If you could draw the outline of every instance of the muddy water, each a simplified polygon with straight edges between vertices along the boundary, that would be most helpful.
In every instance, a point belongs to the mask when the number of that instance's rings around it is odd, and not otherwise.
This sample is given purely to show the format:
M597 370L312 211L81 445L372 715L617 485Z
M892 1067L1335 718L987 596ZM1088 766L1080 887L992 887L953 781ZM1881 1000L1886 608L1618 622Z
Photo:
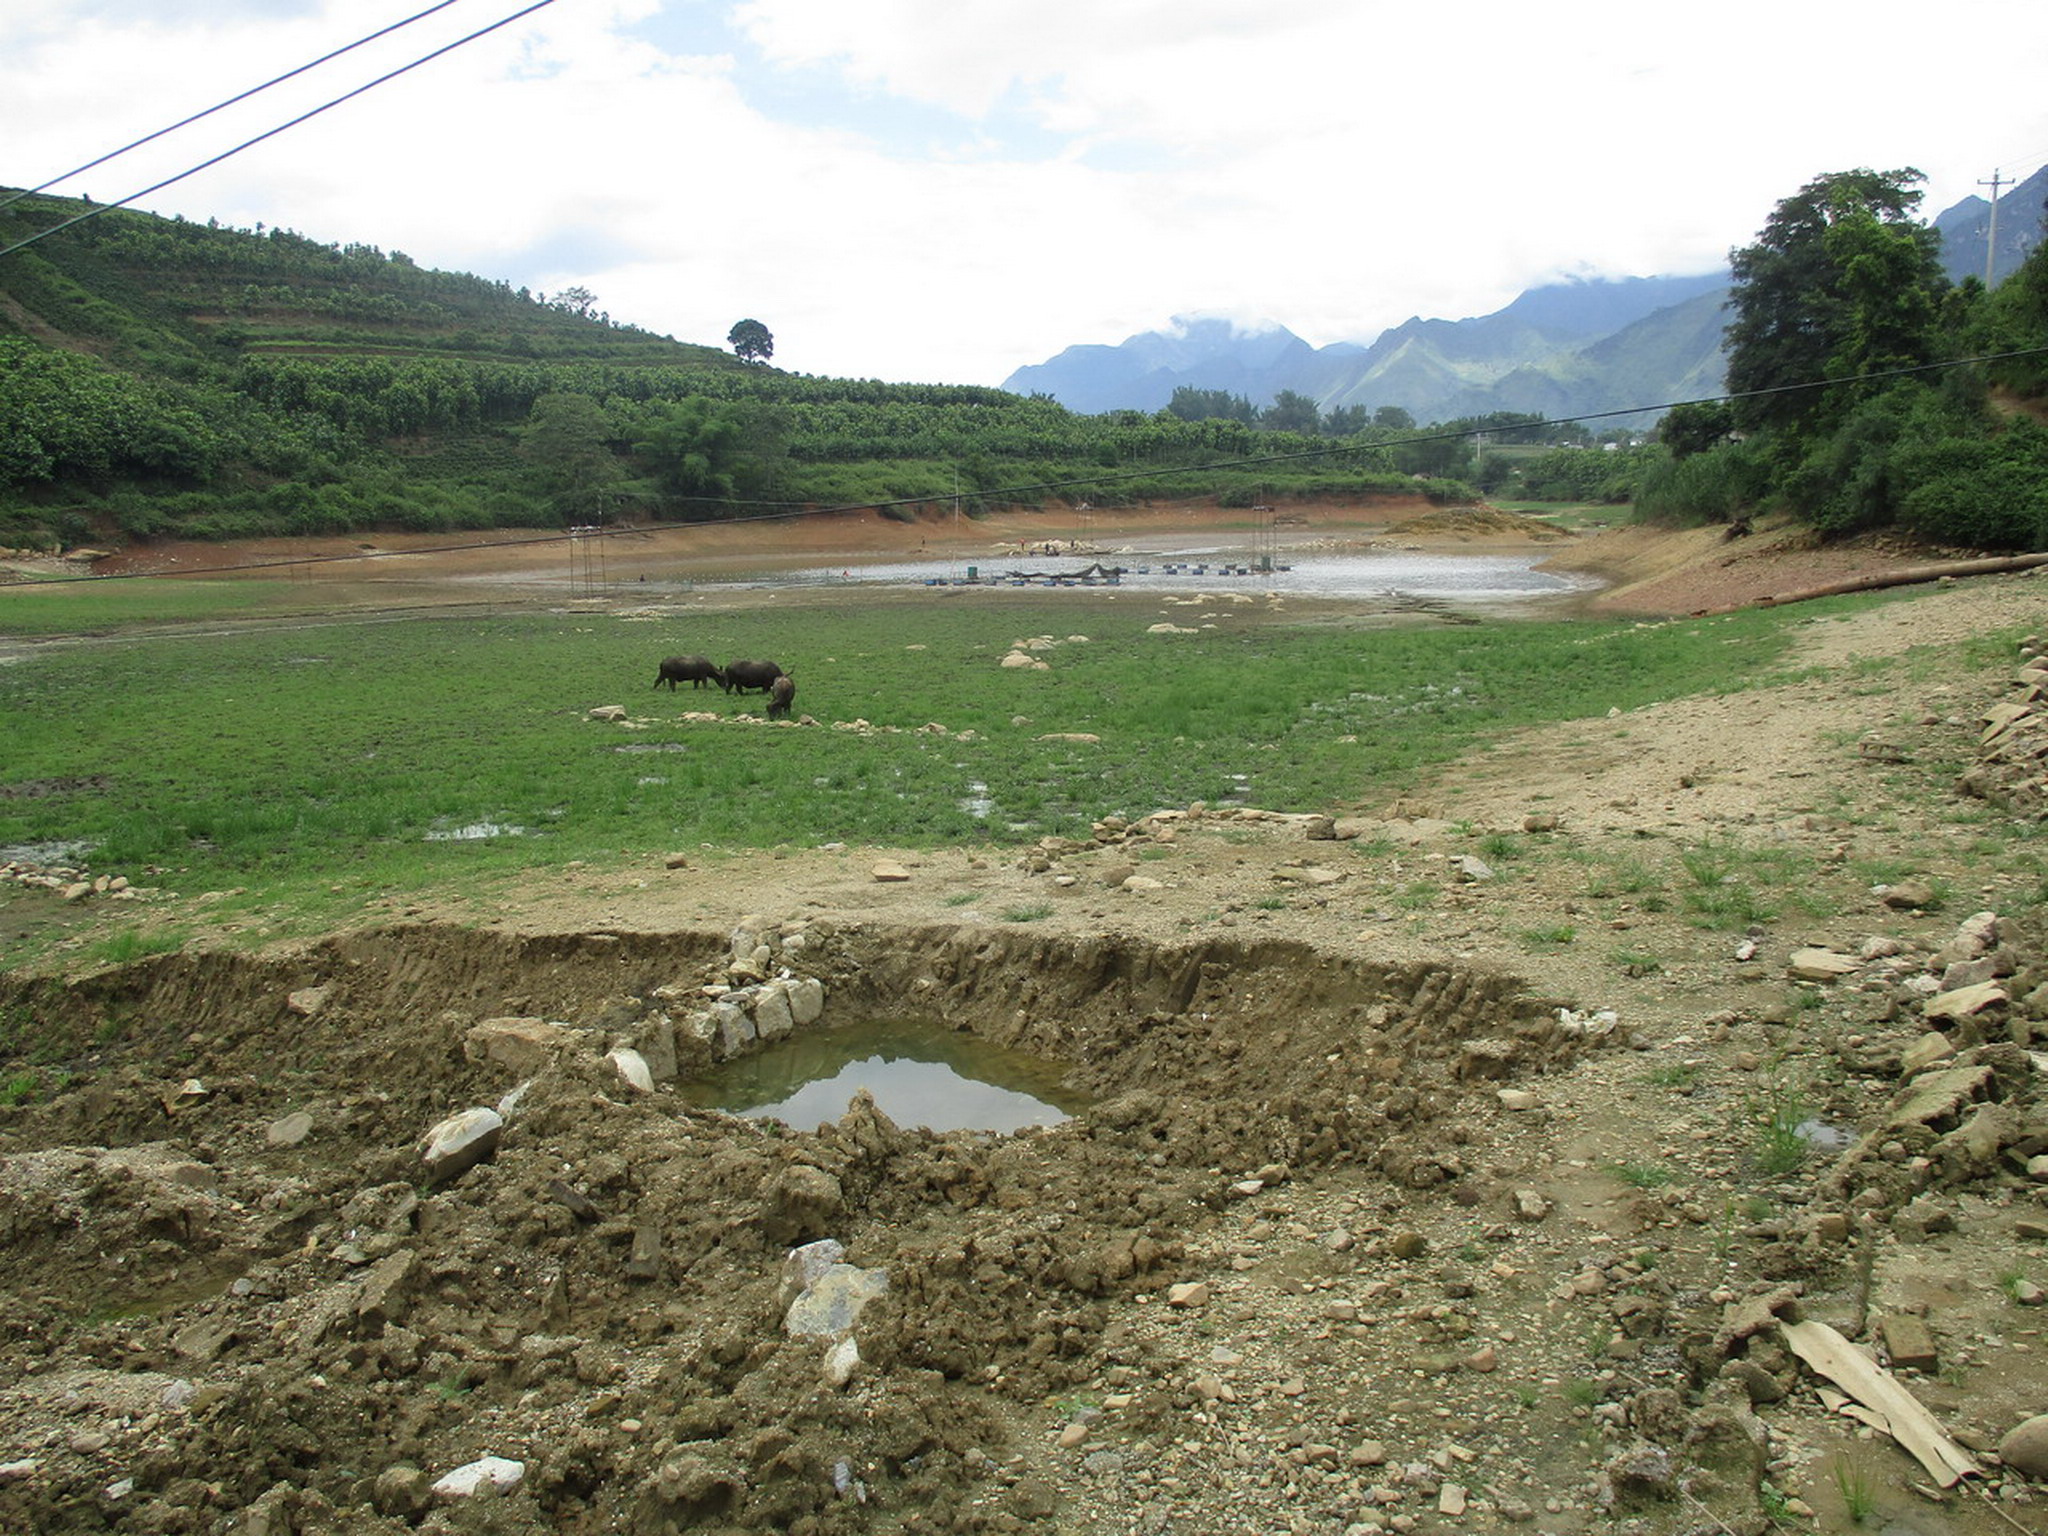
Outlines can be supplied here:
M841 1118L859 1090L870 1092L878 1108L900 1127L1009 1133L1026 1127L1058 1124L1087 1106L1085 1097L1062 1088L1063 1065L930 1024L884 1021L859 1023L793 1037L754 1055L727 1063L683 1088L691 1103L780 1122L804 1131Z

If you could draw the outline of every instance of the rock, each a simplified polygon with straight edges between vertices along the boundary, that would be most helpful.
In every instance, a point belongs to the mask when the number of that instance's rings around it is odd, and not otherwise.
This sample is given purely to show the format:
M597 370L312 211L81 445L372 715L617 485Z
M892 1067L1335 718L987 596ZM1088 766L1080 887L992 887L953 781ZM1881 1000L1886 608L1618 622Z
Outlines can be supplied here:
M1927 1001L1922 1008L1923 1016L1929 1020L1965 1018L2009 1001L2008 993L1996 980L1988 980L1977 984L1941 993Z
M445 1119L428 1130L416 1144L430 1185L439 1186L451 1182L473 1167L494 1157L502 1134L504 1120L497 1111L486 1108L472 1108Z
M1929 1032L1917 1038L1900 1053L1900 1076L1910 1077L1940 1062L1951 1058L1955 1053L1955 1045L1944 1035L1937 1032Z
M1787 973L1792 979L1819 982L1833 981L1854 973L1862 966L1857 958L1824 948L1808 946L1795 951L1788 960Z
M1541 1222L1553 1211L1553 1203L1535 1190L1521 1189L1514 1192L1513 1198L1512 1213L1516 1220L1526 1222Z
M759 1038L765 1041L783 1038L791 1033L795 1026L794 1014L790 1004L787 984L779 982L770 982L755 999L752 1014Z
M789 1307L784 1318L785 1331L794 1336L817 1336L835 1338L848 1334L867 1303L888 1290L888 1274L882 1269L864 1269L844 1262L828 1266Z
M654 1082L651 1069L646 1059L639 1051L621 1047L608 1052L607 1058L623 1082L635 1092L646 1094L654 1092Z
M288 993L287 1004L288 1011L301 1017L313 1017L326 1005L331 989L327 986L315 986L296 990Z
M1466 883L1481 883L1495 878L1495 872L1484 860L1475 855L1462 855L1451 862L1451 873L1460 881Z
M301 1144L309 1137L314 1127L313 1115L305 1111L297 1111L271 1123L265 1133L265 1140L269 1145L279 1147L293 1147Z
M1504 1088L1496 1091L1496 1098L1505 1110L1520 1112L1532 1110L1539 1104L1538 1096L1532 1091L1520 1089Z
M398 1463L386 1468L377 1477L372 1485L371 1500L373 1507L385 1517L415 1522L431 1507L434 1489L423 1470L409 1463Z
M629 1254L623 1269L625 1277L630 1280L644 1282L659 1279L663 1271L661 1230L656 1225L643 1223L634 1228Z
M530 1076L545 1068L573 1038L564 1026L536 1017L504 1016L483 1020L464 1034L464 1056L470 1062L500 1065L521 1076Z
M2005 1465L2033 1481L2048 1481L2048 1414L2040 1414L2026 1419L2009 1431L1999 1442L1998 1453Z
M761 1227L768 1241L784 1248L799 1242L809 1242L840 1226L846 1215L844 1191L838 1178L827 1170L806 1164L792 1164L777 1171L767 1182L762 1190Z
M828 1351L822 1367L822 1378L827 1385L836 1389L846 1386L859 1366L861 1359L856 1341L850 1333L836 1341Z
M1920 1318L1906 1314L1888 1314L1879 1320L1878 1329L1893 1367L1930 1372L1939 1368L1938 1352L1932 1334Z
M1421 1233L1411 1230L1405 1230L1394 1235L1389 1241L1388 1250L1394 1257L1405 1260L1421 1257L1428 1249L1428 1241Z
M514 1487L525 1477L525 1463L491 1454L454 1469L433 1483L431 1492L444 1500L472 1497L487 1484L500 1492Z
M815 1022L822 1014L825 1002L825 989L822 982L814 978L798 978L789 982L787 996L793 1020L796 1026L803 1027Z
M1180 1309L1193 1310L1206 1306L1211 1296L1210 1287L1204 1282L1185 1282L1170 1286L1166 1297L1168 1306Z
M874 881L882 883L896 883L908 881L912 878L911 871L897 860L879 860L872 866L871 877Z
M358 1293L356 1312L359 1323L374 1336L386 1325L402 1322L409 1307L409 1292L417 1260L412 1249L399 1249L379 1261L366 1273Z
M1305 818L1304 829L1307 840L1324 841L1332 841L1338 838L1337 825L1335 819L1327 815L1313 814Z
M610 723L623 722L629 717L626 707L615 705L592 707L588 712L588 717L593 720Z
M1879 898L1884 905L1895 910L1916 910L1934 906L1939 899L1939 895L1930 883L1922 879L1906 879L1886 887Z

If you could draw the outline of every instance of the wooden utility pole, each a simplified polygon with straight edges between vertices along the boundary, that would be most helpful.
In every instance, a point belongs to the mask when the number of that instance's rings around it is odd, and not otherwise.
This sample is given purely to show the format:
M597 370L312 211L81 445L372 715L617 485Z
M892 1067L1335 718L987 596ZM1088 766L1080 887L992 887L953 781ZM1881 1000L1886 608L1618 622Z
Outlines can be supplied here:
M1991 192L1984 283L1987 291L1993 286L1997 228L1999 191L2003 184L2012 184L2002 180L1999 170L1995 168L1993 177L1988 182L1980 179L1978 185L1991 187Z

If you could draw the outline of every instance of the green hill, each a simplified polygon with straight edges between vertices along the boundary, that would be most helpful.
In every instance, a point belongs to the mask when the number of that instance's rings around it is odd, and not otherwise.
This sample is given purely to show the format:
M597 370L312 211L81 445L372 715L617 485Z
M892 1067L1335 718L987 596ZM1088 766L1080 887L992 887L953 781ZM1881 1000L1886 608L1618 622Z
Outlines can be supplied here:
M1390 452L1370 435L1347 441L1129 413L1083 418L1047 399L980 387L899 385L800 376L614 322L580 289L547 298L477 276L423 269L402 253L111 209L0 260L0 545L172 536L213 537L736 518L821 506L1032 504L1051 497L1107 503L1212 494L1241 501L1412 489ZM38 195L0 211L0 247L79 215L91 205Z

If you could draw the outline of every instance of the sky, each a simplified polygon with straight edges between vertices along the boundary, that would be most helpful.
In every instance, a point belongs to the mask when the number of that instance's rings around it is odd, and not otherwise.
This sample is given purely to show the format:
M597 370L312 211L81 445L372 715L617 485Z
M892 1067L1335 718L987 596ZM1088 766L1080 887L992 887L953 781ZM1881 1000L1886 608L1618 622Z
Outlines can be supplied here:
M1545 281L1705 273L1756 236L1777 202L1824 173L1864 166L1926 172L1926 217L2048 163L2048 13L2037 0L1725 0L1710 6L1341 0L555 0L460 47L531 0L456 0L378 40L50 189L110 203L157 184L445 47L439 56L133 203L138 209L250 229L279 225L328 244L364 244L548 294L580 285L615 322L718 347L742 317L769 327L776 366L813 375L989 385L1078 343L1112 345L1185 316L1283 325L1315 345L1370 339L1409 318L1482 316ZM425 10L434 0L42 0L0 8L0 186L31 187Z

